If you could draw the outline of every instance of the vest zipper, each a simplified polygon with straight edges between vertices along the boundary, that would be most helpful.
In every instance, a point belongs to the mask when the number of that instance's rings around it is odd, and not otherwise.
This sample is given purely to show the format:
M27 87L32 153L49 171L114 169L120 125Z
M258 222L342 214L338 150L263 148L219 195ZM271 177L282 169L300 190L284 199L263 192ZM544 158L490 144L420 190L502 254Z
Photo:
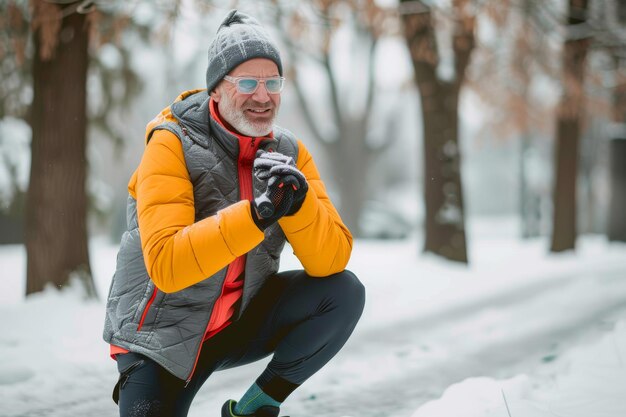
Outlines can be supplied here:
M256 138L251 138L250 145L251 151L246 150L241 146L240 152L244 152L251 155L239 155L238 160L238 180L240 188L240 200L246 199L251 200L254 198L252 188L252 161L254 158L254 151L256 143ZM206 333L211 324L212 320L211 319L215 310L215 308L224 291L224 287L222 286L220 296L216 301L209 317L209 321L202 336L203 340L201 341L191 373L187 379L184 387L186 388L190 382L194 374L199 358ZM231 263L226 272L226 276L227 276L232 265ZM250 162L243 163L247 158ZM251 159L245 157L247 156L253 158Z
M138 325L137 331L141 330L142 327L145 319L150 308L155 299L157 294L157 290L156 285L153 289L153 292L143 311L140 321Z

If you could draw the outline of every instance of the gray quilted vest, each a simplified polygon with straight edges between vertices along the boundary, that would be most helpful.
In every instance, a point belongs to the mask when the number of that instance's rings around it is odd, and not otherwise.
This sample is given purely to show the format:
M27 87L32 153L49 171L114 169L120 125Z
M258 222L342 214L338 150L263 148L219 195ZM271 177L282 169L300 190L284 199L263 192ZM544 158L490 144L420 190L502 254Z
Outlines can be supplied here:
M166 294L156 289L146 270L140 240L135 199L129 196L127 210L127 229L122 238L107 302L105 324L103 336L106 342L149 357L179 378L187 381L191 376L214 305L220 294L226 274L227 266L201 282L178 292ZM239 149L239 141L209 116L209 95L203 90L171 105L171 110L178 123L165 123L152 130L164 129L172 132L181 140L187 167L193 186L195 210L195 220L199 221L238 201L240 194L238 180L237 160ZM277 223L265 230L265 240L246 255L245 276L242 299L235 319L239 318L268 276L278 271L280 254L285 242L285 236ZM289 131L274 126L275 150L297 159L297 142ZM254 194L258 195L262 192L263 184L253 178ZM144 320L140 331L137 327L143 316Z

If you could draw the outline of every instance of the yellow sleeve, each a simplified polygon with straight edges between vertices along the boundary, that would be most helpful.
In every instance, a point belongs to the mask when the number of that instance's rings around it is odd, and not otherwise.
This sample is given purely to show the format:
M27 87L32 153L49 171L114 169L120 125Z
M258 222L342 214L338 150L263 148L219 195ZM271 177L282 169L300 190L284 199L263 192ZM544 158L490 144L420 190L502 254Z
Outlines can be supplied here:
M300 210L292 216L286 216L280 219L279 223L305 270L309 275L320 277L326 276L343 271L347 265L351 254L353 239L351 233L344 224L329 198L316 166L312 157L302 142L298 140L298 156L296 165L305 176L309 185L309 189Z
M148 273L158 288L164 292L176 292L204 280L229 264L235 259L251 250L263 240L264 236L252 220L249 201L240 201L203 220L195 222L193 187L184 160L182 145L177 137L169 131L160 130L155 132L146 148L141 162L129 186L137 201L138 221L143 253Z

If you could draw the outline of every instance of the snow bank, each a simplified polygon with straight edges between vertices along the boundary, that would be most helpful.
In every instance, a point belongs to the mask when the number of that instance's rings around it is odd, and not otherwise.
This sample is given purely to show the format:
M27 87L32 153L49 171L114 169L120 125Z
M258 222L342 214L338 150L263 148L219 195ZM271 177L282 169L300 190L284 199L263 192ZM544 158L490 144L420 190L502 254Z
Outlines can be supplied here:
M418 409L411 417L448 417L452 416L477 417L586 417L594 416L611 417L622 417L626 415L626 322L621 321L597 343L573 349L563 358L560 371L547 381L521 375L505 380L496 380L489 378L470 378L449 387L439 399L427 403Z

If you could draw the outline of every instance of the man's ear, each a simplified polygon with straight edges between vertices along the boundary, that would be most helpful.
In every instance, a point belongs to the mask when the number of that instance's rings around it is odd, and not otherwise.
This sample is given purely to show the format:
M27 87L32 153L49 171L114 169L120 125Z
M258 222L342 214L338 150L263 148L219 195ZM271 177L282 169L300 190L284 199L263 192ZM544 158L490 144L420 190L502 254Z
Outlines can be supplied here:
M221 98L221 94L216 87L211 91L210 95L211 99L216 102L219 102Z

